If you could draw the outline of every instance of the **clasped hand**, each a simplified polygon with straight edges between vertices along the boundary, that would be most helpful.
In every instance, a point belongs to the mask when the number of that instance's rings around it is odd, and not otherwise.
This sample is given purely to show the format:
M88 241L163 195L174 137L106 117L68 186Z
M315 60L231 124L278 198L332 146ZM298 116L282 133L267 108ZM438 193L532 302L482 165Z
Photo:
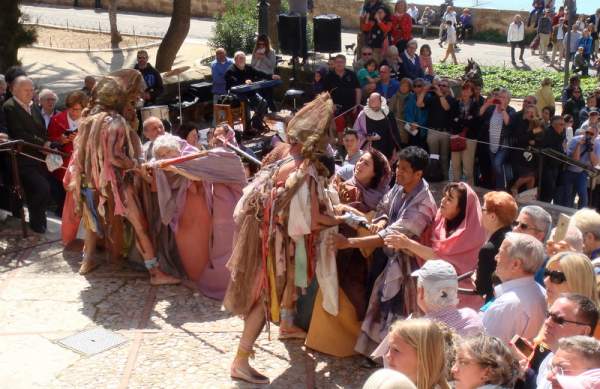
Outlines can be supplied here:
M395 249L404 249L408 248L412 240L405 235L406 234L400 233L396 233L388 235L384 238L384 242L387 247Z

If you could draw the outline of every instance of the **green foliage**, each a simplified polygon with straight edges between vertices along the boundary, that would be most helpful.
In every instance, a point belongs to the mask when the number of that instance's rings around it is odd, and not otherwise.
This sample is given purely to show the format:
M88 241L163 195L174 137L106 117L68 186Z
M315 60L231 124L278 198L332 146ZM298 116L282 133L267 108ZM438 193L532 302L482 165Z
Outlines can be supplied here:
M231 57L237 51L252 52L258 27L258 13L255 0L225 0L225 12L221 15L217 17L216 24L213 30L213 36L210 41L210 46L214 48L223 47Z
M513 96L521 98L534 93L539 89L544 78L549 78L554 82L553 90L556 98L559 99L561 94L564 74L560 72L548 70L524 70L498 66L482 66L482 74L484 85L484 93L498 87L504 87L510 90ZM441 76L456 79L464 75L464 65L456 65L438 64L433 66L437 74ZM593 76L587 78L583 78L581 84L585 95L596 88L596 80Z

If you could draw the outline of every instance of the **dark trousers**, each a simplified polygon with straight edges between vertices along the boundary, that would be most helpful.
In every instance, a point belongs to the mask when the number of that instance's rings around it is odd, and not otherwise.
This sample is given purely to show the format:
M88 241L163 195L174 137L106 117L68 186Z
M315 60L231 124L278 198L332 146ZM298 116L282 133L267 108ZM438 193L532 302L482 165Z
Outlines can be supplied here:
M558 181L560 170L559 168L553 168L546 166L542 170L542 174L541 181L539 185L539 200L550 203L554 199Z
M46 226L46 211L50 196L49 173L42 164L37 165L19 166L19 174L29 212L30 227L37 232L45 232Z
M516 42L510 42L511 48L511 58L512 62L515 62L515 48L518 46L520 49L520 54L519 59L522 60L523 60L523 58L525 43L524 41L520 41Z
M66 195L62 182L52 175L48 175L48 179L51 197L56 207L56 212L55 212L58 217L62 217L62 213Z

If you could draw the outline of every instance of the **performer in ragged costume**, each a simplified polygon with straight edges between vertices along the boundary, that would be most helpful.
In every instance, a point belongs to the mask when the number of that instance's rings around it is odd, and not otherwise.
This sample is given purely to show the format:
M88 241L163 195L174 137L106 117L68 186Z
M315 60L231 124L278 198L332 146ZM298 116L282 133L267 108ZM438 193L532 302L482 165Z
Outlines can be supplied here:
M158 137L154 142L152 152L154 159L144 166L152 169L155 178L161 222L174 232L178 253L188 278L195 282L202 293L212 298L223 299L229 280L229 272L225 265L231 254L234 231L233 214L234 208L242 193L242 189L246 182L244 168L240 159L236 154L222 147L218 147L202 152L176 136L166 134ZM228 129L217 128L217 134L221 131L228 135Z
M327 228L340 223L334 214L327 188L327 172L318 160L318 156L324 152L327 144L329 127L334 109L333 103L328 94L322 94L298 112L288 125L287 136L292 146L289 152L290 157L264 167L244 190L244 194L236 206L235 218L238 229L233 251L228 266L231 270L231 280L223 304L230 312L244 316L244 328L236 356L231 366L231 377L258 384L267 384L270 380L251 367L248 360L252 353L253 346L267 320L280 324L280 338L304 337L305 333L293 325L297 288L306 288L315 274L323 292L323 303L327 311L337 314L338 296L331 294L337 292L337 275L335 263L335 253L326 244L328 234L337 231L337 227ZM332 279L335 283L335 288L328 288Z
M148 225L143 212L138 194L142 185L140 165L143 160L141 142L134 129L137 125L135 107L145 89L145 84L140 72L132 69L124 69L114 72L103 78L93 90L90 105L84 114L75 143L74 151L67 176L68 187L76 214L81 216L85 227L84 257L80 270L80 274L86 274L95 268L97 264L93 257L98 239L103 238L113 260L121 257L123 253L123 235L124 219L131 223L135 234L135 243L151 276L150 281L152 285L173 284L181 281L159 270L154 247L148 233Z

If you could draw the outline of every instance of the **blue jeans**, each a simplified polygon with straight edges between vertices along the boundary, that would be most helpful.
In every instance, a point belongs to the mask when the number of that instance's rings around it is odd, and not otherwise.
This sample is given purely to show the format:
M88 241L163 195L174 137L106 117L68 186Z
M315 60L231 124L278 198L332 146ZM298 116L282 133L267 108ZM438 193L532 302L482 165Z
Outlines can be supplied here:
M493 166L495 182L495 189L502 190L506 189L510 180L510 172L506 169L505 162L508 156L509 150L500 146L496 153L493 153L490 149L490 160ZM505 172L506 174L506 180L505 177Z
M588 173L584 171L582 172L574 172L566 169L562 174L561 178L562 196L561 194L560 205L573 208L574 204L575 193L579 196L578 203L578 208L580 209L588 205Z

